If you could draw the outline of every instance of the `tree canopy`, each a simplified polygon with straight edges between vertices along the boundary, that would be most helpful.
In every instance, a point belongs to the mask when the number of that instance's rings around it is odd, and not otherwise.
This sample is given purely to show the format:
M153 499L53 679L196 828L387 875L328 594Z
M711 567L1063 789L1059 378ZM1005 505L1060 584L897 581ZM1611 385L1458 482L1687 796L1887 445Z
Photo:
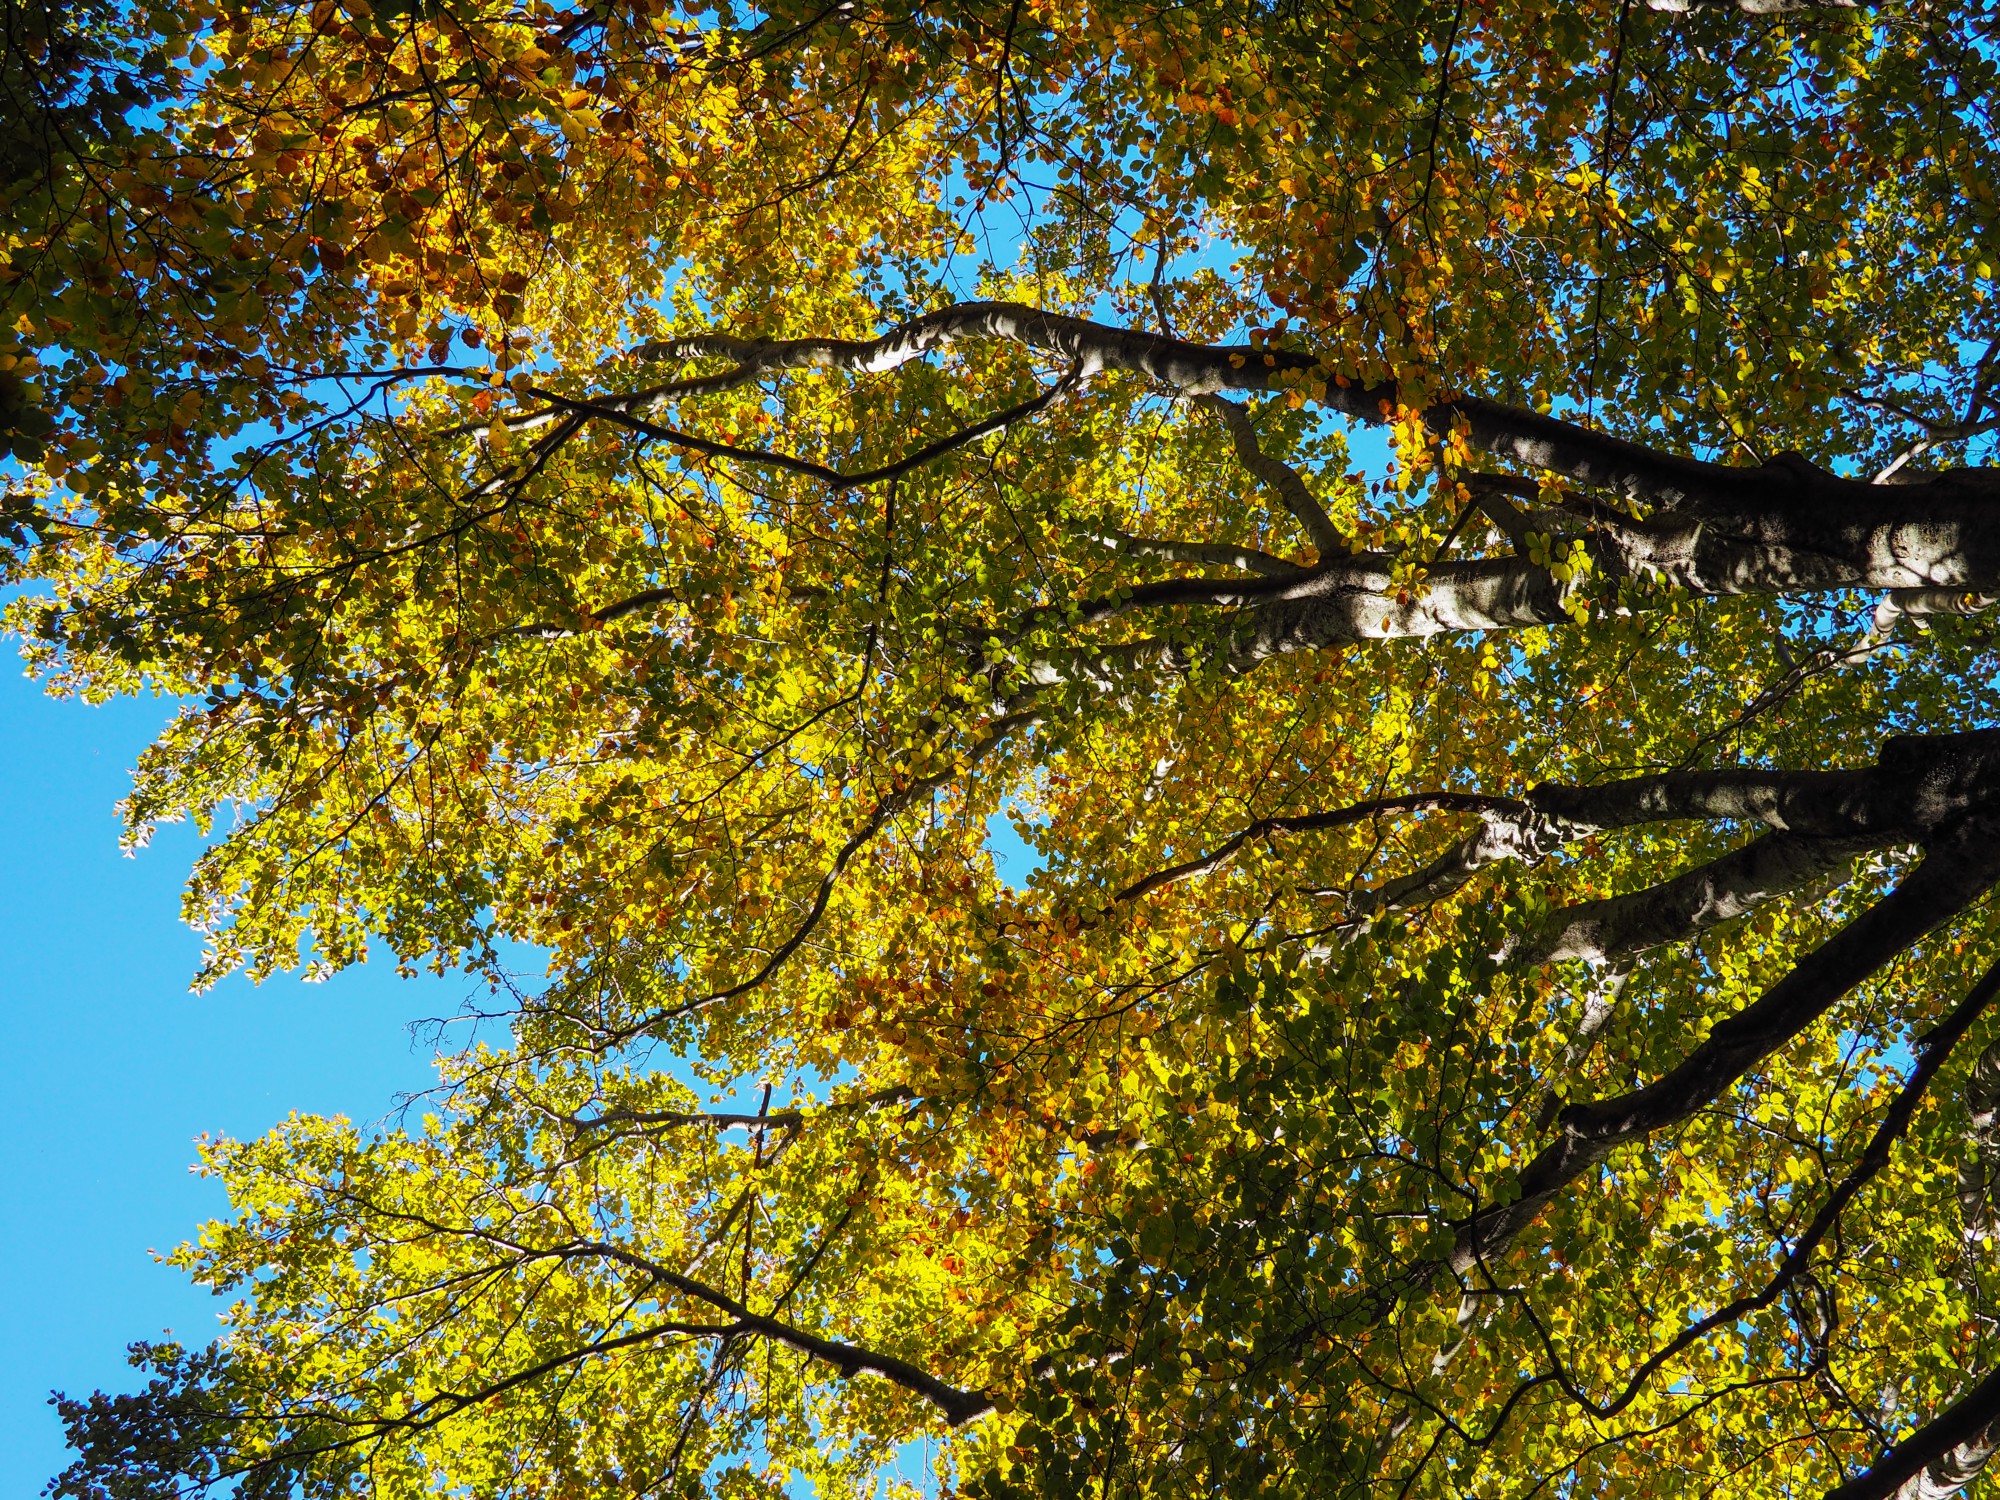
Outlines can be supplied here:
M1519 13L1476 1L792 0L679 8L667 0L187 0L8 11L0 221L7 620L54 691L178 699L124 806L132 841L182 819L208 833L185 903L210 945L198 982L387 956L480 982L435 1094L382 1129L296 1116L263 1139L202 1144L233 1205L175 1258L229 1301L213 1345L135 1344L138 1389L61 1400L76 1455L60 1497L521 1495L1950 1496L1976 1484L2000 1441L2000 950L1987 908L2000 875L1999 595L1999 29L1991 6L1592 1ZM1008 820L1039 856L1024 884L999 878L991 830ZM1382 432L1394 464L1366 478L1347 445Z

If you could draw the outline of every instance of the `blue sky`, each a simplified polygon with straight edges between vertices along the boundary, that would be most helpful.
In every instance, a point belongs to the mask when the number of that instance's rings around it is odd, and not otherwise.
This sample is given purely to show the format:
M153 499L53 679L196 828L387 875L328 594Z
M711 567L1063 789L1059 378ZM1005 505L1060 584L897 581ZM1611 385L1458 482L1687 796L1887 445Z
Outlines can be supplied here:
M168 712L156 699L95 707L46 699L0 651L0 1031L5 1087L0 1089L0 1492L32 1497L66 1461L49 1389L128 1388L124 1344L168 1329L192 1344L208 1341L221 1303L151 1260L224 1206L218 1188L189 1174L193 1138L205 1131L248 1136L298 1110L375 1120L431 1081L428 1049L413 1046L407 1021L456 1011L471 982L462 979L399 981L388 964L374 963L314 986L283 977L257 989L236 979L201 997L187 993L200 942L178 919L178 891L197 844L189 829L168 829L134 859L120 855L114 805L128 785L128 767Z

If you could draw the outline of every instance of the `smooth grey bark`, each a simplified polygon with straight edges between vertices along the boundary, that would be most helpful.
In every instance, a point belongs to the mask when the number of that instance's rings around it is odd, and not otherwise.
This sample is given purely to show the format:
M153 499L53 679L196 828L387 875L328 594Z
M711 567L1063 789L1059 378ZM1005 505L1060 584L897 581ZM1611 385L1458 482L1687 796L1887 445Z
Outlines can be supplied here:
M1666 943L1684 940L1778 896L1842 882L1856 857L1899 843L1920 841L1991 801L2000 789L2000 731L1973 731L1966 734L1893 738L1886 742L1875 767L1853 771L1801 772L1742 770L1638 778L1597 788L1547 787L1532 791L1526 800L1565 828L1568 836L1649 822L1685 818L1757 820L1775 831L1648 889L1565 907L1505 955L1525 965L1575 957L1600 962L1621 960Z
M1341 556L1356 550L1336 526L1294 468L1263 452L1249 415L1241 405L1217 396L1198 397L1200 404L1222 416L1241 464L1275 493L1311 539L1323 559Z
M1540 859L1587 835L1653 823L1720 820L1763 823L1774 833L1645 889L1561 909L1504 955L1520 965L1576 957L1613 962L1667 942L1685 939L1768 900L1836 875L1861 853L1924 839L2000 796L2000 731L1984 730L1951 735L1894 737L1885 741L1875 766L1827 772L1742 768L1665 773L1594 786L1544 784L1517 799L1460 793L1389 798L1330 813L1264 820L1227 841L1215 853L1131 886L1121 897L1213 868L1251 838L1265 833L1344 825L1386 811L1463 809L1482 813L1482 826L1424 867L1349 898L1350 913L1366 915L1442 899L1494 862Z
M1994 1420L1956 1442L1944 1453L1906 1480L1894 1493L1894 1500L1948 1500L1958 1495L1985 1471L1996 1450L2000 1450L2000 1420Z
M1537 930L1523 935L1500 956L1519 966L1572 958L1615 964L1661 944L1688 939L1767 900L1838 879L1860 854L1922 841L2000 798L2000 729L1943 735L1891 737L1872 767L1825 771L1737 768L1657 774L1595 786L1544 784L1519 797L1450 790L1387 796L1320 812L1266 816L1243 827L1204 853L1126 884L1110 898L1114 906L1219 869L1254 840L1346 827L1385 816L1418 812L1476 812L1480 826L1420 869L1344 897L1349 918L1357 920L1442 899L1495 862L1538 860L1587 835L1646 824L1691 820L1763 823L1773 832L1650 887L1559 909Z
M1949 1500L1977 1477L2000 1442L2000 1372L1986 1377L1938 1417L1891 1448L1872 1468L1830 1491L1825 1500Z
M2000 730L1977 730L1954 734L1886 738L1873 767L1823 771L1741 768L1666 773L1583 787L1549 784L1531 790L1524 800L1546 816L1593 832L1663 821L1721 819L1762 823L1775 830L1828 838L1862 835L1905 836L1937 828L1969 811L2000 790Z
M1556 1118L1557 1138L1526 1165L1494 1203L1462 1224L1447 1264L1461 1276L1501 1253L1558 1193L1621 1146L1688 1119L1833 1007L1842 997L1914 943L1941 927L2000 880L2000 820L1989 816L1970 818L1929 848L1922 862L1889 894L1795 964L1790 972L1755 1002L1714 1025L1706 1039L1657 1081L1619 1096L1567 1106Z
M1937 591L1973 596L2000 593L2000 528L1990 524L2000 491L1944 480L1913 487L1869 486L1826 475L1793 487L1788 478L1758 495L1754 479L1740 498L1598 527L1557 541L1582 540L1598 576L1660 582L1696 596L1783 595L1852 589ZM1570 623L1570 600L1580 586L1521 556L1433 562L1417 588L1397 582L1390 554L1364 553L1323 563L1303 579L1248 582L1201 600L1250 610L1230 654L1243 667L1280 654L1362 641ZM1134 590L1133 605L1180 603L1168 587L1153 598ZM1722 470L1726 474L1762 475L1762 470Z
M1972 589L1985 580L2000 586L2000 529L1986 524L2000 492L2000 474L1985 470L1955 470L1911 484L1877 485L1836 475L1792 453L1755 467L1724 465L1659 450L1528 409L1467 395L1424 407L1423 421L1441 434L1462 428L1475 447L1669 513L1619 524L1603 559L1635 575L1666 577L1700 592L1743 593L1843 587ZM1402 395L1393 385L1344 383L1308 351L1250 346L1211 346L1008 303L972 302L921 315L871 340L813 339L755 341L714 334L673 340L637 351L642 358L729 357L738 369L711 379L737 384L765 373L812 367L879 373L966 341L997 340L1064 357L1086 377L1106 370L1137 373L1190 397L1306 385L1322 403L1362 422L1382 424L1394 414ZM1504 559L1439 566L1432 587L1450 600L1435 607L1437 618L1504 623L1548 623L1520 569ZM1336 595L1362 584L1361 576L1330 570L1325 592ZM593 405L628 407L635 398L611 397Z
M1831 839L1772 832L1718 858L1642 891L1579 903L1556 912L1552 920L1503 955L1511 962L1526 965L1572 959L1606 962L1628 958L1658 946L1684 940L1744 914L1767 901L1813 887L1841 883L1857 857L1881 846L1879 837Z
M1958 1192L1963 1230L1968 1241L1975 1244L2000 1237L2000 1042L1987 1049L1977 1061L1966 1092L1973 1156L1959 1172Z
M1849 588L1909 591L1947 609L1958 595L2000 594L2000 528L1989 524L2000 489L2000 473L1966 469L1892 487L1843 478L1790 454L1753 468L1723 465L1663 451L1527 409L1468 396L1425 407L1422 419L1439 434L1459 430L1484 451L1644 505L1651 514L1631 519L1598 507L1581 535L1599 575L1658 580L1701 595L1801 593ZM1245 580L1175 580L1139 587L1114 605L1082 605L1083 617L1199 603L1245 611L1228 654L1239 670L1275 655L1365 640L1565 623L1572 584L1520 556L1433 561L1419 589L1398 582L1390 554L1346 554L1344 543L1296 475L1258 449L1242 409L1217 401L1245 463L1277 491L1324 554L1304 575ZM1308 352L1247 346L1209 346L1014 304L978 302L925 313L874 339L743 340L723 335L692 336L637 350L644 359L728 358L739 362L731 372L570 405L571 410L626 416L663 398L737 386L766 374L808 368L879 373L971 340L1008 342L1068 360L1078 380L1107 370L1140 374L1185 397L1305 385L1325 405L1363 422L1383 423L1394 414L1402 394L1392 386L1344 384ZM1033 682L1115 677L1149 652L1142 646L1098 658L1028 664ZM813 468L777 455L736 452L745 461ZM1171 666L1174 648L1158 647L1151 654Z

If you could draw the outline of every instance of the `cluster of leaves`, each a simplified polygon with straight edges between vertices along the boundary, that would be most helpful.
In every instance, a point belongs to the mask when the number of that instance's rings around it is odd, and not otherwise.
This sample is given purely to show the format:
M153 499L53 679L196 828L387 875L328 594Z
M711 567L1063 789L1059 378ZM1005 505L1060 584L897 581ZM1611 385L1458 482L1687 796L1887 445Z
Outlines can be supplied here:
M1817 1493L1980 1385L1999 1345L1971 1058L1991 1023L1946 1021L1990 947L1972 886L1825 991L1821 1007L1643 1137L1619 1137L1486 1240L1552 1152L1768 998L1991 836L1978 736L1865 832L1794 831L1762 804L1597 824L1525 801L1538 784L1585 795L1648 773L1851 772L1993 721L1995 553L1974 524L1983 478L1861 485L1979 456L1996 413L1992 13L1912 4L1774 17L1590 3L1523 17L1484 4L776 3L191 3L97 18L93 54L143 80L48 93L42 50L15 52L63 151L7 202L1 400L15 403L5 529L11 624L60 691L181 695L125 806L131 832L236 814L195 867L186 912L211 941L201 978L393 958L480 976L507 1031L450 1059L423 1122L373 1133L311 1118L203 1149L235 1205L177 1258L233 1301L212 1351L141 1346L145 1391L64 1402L78 1454L61 1495L779 1494L921 1483L966 1494ZM1364 485L1334 413L1391 428L1394 476ZM1041 857L1023 885L1000 880L987 845L1011 817ZM936 1444L929 1475L891 1478L916 1440ZM550 957L533 982L504 963L522 942Z

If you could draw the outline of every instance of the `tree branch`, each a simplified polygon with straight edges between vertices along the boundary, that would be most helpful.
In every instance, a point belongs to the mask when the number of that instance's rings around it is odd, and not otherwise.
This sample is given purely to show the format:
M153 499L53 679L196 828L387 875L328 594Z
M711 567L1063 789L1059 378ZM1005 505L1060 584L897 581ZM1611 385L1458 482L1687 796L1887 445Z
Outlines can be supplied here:
M709 456L780 469L820 480L838 492L896 478L945 454L1038 412L1075 384L1081 372L1075 366L1064 377L1031 398L935 440L891 463L857 473L846 473L823 464L784 453L717 442L648 421L615 404L573 399L536 387L529 389L532 396L580 419L598 417L655 440L665 441Z
M1822 884L1848 870L1856 858L1883 845L1878 837L1828 839L1773 832L1695 868L1639 891L1580 903L1560 909L1535 933L1503 951L1507 960L1525 966L1578 958L1596 962L1619 961L1668 943L1683 941L1778 897Z
M1826 1198L1769 1279L1757 1292L1736 1298L1690 1324L1641 1363L1615 1398L1602 1404L1581 1399L1581 1392L1570 1391L1599 1421L1616 1415L1630 1405L1665 1363L1715 1329L1733 1325L1750 1314L1771 1306L1810 1266L1821 1244L1833 1233L1849 1203L1888 1166L1891 1148L1907 1131L1928 1088L1959 1043L2000 992L2000 962L1987 970L1954 1008L1918 1041L1914 1066L1857 1161ZM1955 1491L1938 1491L1936 1500ZM1930 1492L1923 1492L1925 1500L1934 1500Z
M1014 303L967 302L916 317L871 340L817 338L759 341L718 334L689 336L637 350L658 357L728 357L752 373L812 368L879 374L965 341L996 340L1065 356L1087 377L1109 369L1141 374L1185 396L1301 387L1333 409L1368 424L1384 424L1396 415L1404 393L1391 383L1359 384L1328 368L1321 357L1306 351L1241 345L1201 345L1140 329L1120 328ZM1441 437L1461 430L1474 447L1596 487L1670 508L1823 504L1837 497L1845 509L1864 504L1882 516L1880 486L1842 478L1788 453L1758 467L1735 467L1671 454L1524 408L1469 396L1429 404L1419 415ZM2000 488L2000 479L1963 470L1905 490L1900 503L1910 503L1909 489L1936 488L1941 498ZM1915 586L1947 579L1913 579L1883 586Z
M1477 811L1484 825L1421 870L1348 898L1353 911L1387 910L1448 895L1488 863L1541 857L1588 834L1651 823L1687 820L1760 822L1793 838L1759 841L1643 891L1565 909L1516 959L1523 963L1578 956L1613 957L1691 934L1769 896L1795 890L1869 849L1919 838L1965 815L2000 790L2000 730L1889 738L1873 767L1828 772L1743 768L1662 773L1592 787L1546 783L1518 798L1478 793L1419 793L1375 799L1326 812L1256 820L1201 856L1145 876L1112 896L1115 905L1220 867L1256 837L1342 826L1395 811ZM1607 951L1596 952L1587 937L1594 932Z
M1107 526L1083 530L1081 535L1122 555L1161 558L1165 560L1203 566L1234 568L1273 578L1296 580L1306 575L1309 570L1300 565L1253 548L1165 539L1141 538Z
M1196 397L1196 403L1221 415L1230 433L1238 458L1255 477L1276 493L1324 559L1347 555L1357 550L1349 539L1343 536L1296 470L1287 464L1263 452L1250 417L1243 406L1218 396Z
M1856 771L1810 772L1735 771L1682 773L1635 779L1599 788L1545 787L1530 793L1531 803L1583 831L1689 816L1765 821L1777 831L1645 890L1565 907L1508 955L1523 965L1569 958L1615 960L1694 935L1780 895L1802 890L1837 874L1862 854L1896 842L1917 841L1969 813L2000 790L2000 733L1988 730L1954 735L1895 737L1885 742L1875 767Z
M2000 472L1960 469L1895 489L1843 478L1789 453L1755 467L1734 467L1667 453L1527 409L1467 396L1426 406L1419 416L1438 435L1462 434L1475 448L1652 506L1652 516L1636 520L1608 507L1591 510L1585 546L1599 577L1655 579L1692 594L1787 594L1841 589L1937 589L2000 594L2000 528L1990 525ZM750 373L815 368L878 373L972 339L1009 342L1069 359L1074 380L1111 369L1141 374L1186 397L1301 386L1335 411L1377 424L1397 414L1402 393L1395 386L1346 384L1307 352L1246 346L1209 346L1008 303L974 302L923 314L873 339L742 340L725 335L692 336L649 348L678 358L728 356ZM1198 599L1165 592L1153 603L1259 603L1231 653L1238 671L1274 655L1363 640L1567 623L1573 587L1522 556L1436 563L1417 590L1397 581L1391 556L1333 556L1299 582L1272 574L1275 591L1209 589ZM560 398L570 408L715 456L771 465L846 487L892 476L1035 409L1046 393L880 469L853 475L789 455L714 443L633 417L613 398L593 403ZM1285 500L1297 504L1297 477L1273 472ZM1141 643L1130 654L1142 660L1157 649Z
M1110 899L1111 906L1126 903L1169 885L1208 873L1226 863L1250 841L1277 833L1296 833L1344 827L1392 812L1445 811L1473 811L1502 814L1526 812L1526 805L1514 799L1474 793L1432 792L1378 798L1319 813L1268 817L1254 821L1203 856L1147 875L1117 891Z
M1825 1500L1948 1500L1979 1474L2000 1442L2000 1371L1989 1375L1933 1420L1892 1447L1869 1470L1830 1491Z
M1521 1170L1502 1200L1463 1223L1448 1263L1460 1275L1500 1253L1557 1193L1620 1146L1687 1119L1824 1014L1847 993L1910 946L1949 921L2000 880L2000 822L1975 817L1938 842L1894 890L1805 957L1758 1000L1715 1025L1707 1039L1657 1081L1619 1096L1565 1108L1557 1118L1559 1137Z
M760 1336L830 1364L846 1379L858 1373L873 1373L924 1398L943 1411L949 1426L960 1426L993 1408L987 1393L956 1388L903 1359L858 1345L821 1338L776 1319L753 1312L745 1304L721 1291L611 1243L585 1242L572 1247L572 1253L598 1255L633 1267L689 1297L713 1307L734 1319L737 1330Z

